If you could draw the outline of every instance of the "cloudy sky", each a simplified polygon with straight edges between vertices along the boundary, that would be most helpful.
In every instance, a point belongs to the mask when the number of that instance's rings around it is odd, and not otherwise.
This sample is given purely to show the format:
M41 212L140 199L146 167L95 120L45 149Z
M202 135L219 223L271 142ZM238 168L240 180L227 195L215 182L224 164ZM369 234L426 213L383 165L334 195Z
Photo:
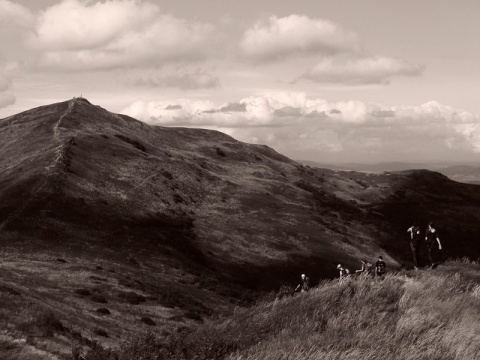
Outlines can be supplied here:
M0 118L38 106L81 96L111 111L123 113L155 125L199 127L220 130L242 141L266 144L293 158L323 162L440 161L477 161L480 155L480 0L419 0L415 1L361 0L140 0L0 0Z

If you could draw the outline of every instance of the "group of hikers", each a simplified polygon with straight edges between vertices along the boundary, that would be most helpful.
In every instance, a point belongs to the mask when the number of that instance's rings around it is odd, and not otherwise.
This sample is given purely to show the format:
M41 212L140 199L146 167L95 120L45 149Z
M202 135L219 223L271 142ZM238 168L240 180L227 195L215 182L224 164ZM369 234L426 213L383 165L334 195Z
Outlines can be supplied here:
M368 274L369 275L377 277L381 277L385 275L386 268L386 264L383 260L383 256L379 256L377 261L375 264L375 271L373 271L373 266L371 263L364 259L361 260L361 267L358 271L357 269L354 274L351 273L349 269L345 267L340 264L337 265L337 269L339 272L339 279L343 279L352 275Z
M337 269L339 272L339 277L341 281L353 275L358 275L364 274L381 278L385 275L386 269L386 264L383 260L383 256L379 256L378 260L375 264L375 271L373 271L373 266L371 263L364 259L361 260L361 267L358 271L357 269L354 274L351 273L349 269L345 267L340 264L337 265ZM302 273L301 277L300 282L295 289L295 292L301 291L302 292L310 290L310 282L309 277Z
M371 263L364 259L361 260L361 268L352 274L349 269L338 263L337 268L339 272L339 277L341 281L353 275L357 275L366 274L380 279L384 277L386 270L386 264L384 261L382 256L379 256L374 267ZM438 244L438 249L442 251L442 247L438 233L438 232L433 223L430 221L425 232L424 241L427 257L427 268L434 268L436 264L434 261L434 253ZM419 251L423 241L423 239L420 228L417 222L414 221L412 226L407 229L407 232L410 236L410 246L413 258L414 269L418 271L418 263ZM295 292L302 291L300 292L308 291L310 288L309 277L302 273L300 282L295 289Z

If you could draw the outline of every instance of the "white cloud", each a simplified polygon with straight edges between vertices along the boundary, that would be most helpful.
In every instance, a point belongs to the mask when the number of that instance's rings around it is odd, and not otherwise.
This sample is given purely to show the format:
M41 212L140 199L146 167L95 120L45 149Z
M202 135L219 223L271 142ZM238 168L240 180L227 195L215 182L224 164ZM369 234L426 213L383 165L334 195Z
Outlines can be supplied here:
M0 64L6 60L15 61L31 60L30 51L25 48L24 44L27 37L31 32L33 28L35 20L34 14L27 8L14 2L6 0L0 0Z
M8 26L14 25L19 26L26 27L30 27L34 20L34 16L29 9L19 4L6 0L0 0L0 30L4 29L8 30Z
M480 152L480 115L454 109L436 102L429 102L419 106L385 106L357 101L329 102L324 99L309 99L303 94L276 93L248 97L232 103L220 104L205 101L175 100L156 102L138 102L125 109L124 113L156 125L171 125L213 128L227 133L242 141L266 144L287 155L297 158L335 159L345 161L365 160L378 161L395 159L400 160L416 160L419 153L432 159L455 159L458 155L474 157Z
M40 48L47 50L57 50L88 49L107 44L124 32L137 31L142 29L144 23L150 23L159 15L159 8L152 4L126 0L99 2L89 5L86 1L66 0L58 4L51 6L40 15L37 21L35 43Z
M96 2L73 0L65 0L61 3L48 8L38 17L34 36L30 40L30 45L41 53L40 64L46 67L68 70L93 70L150 64L161 66L169 62L199 60L205 56L213 35L213 25L196 22L189 22L161 12L160 7L152 3L132 0L125 0Z
M425 68L424 65L412 64L406 61L387 57L377 56L369 57L344 59L334 58L326 58L322 60L314 67L299 78L305 79L320 83L337 83L357 85L364 84L388 84L393 76L418 76L422 74Z
M11 81L5 77L0 74L0 92L3 92L9 89L10 89L11 85Z
M12 85L11 81L6 75L2 74L6 71L2 71L2 69L0 66L0 108L6 107L6 106L14 104L16 100L14 96L11 92L11 89Z
M144 76L135 76L126 80L127 84L134 86L169 88L179 88L183 90L200 89L208 89L220 87L220 80L219 78L204 72L196 71L198 72L189 73L166 75L162 75L156 74Z
M2 93L4 92L0 92L0 108L6 107L10 105L13 105L16 101L16 99L14 95L8 92Z
M4 63L0 58L0 108L6 107L6 106L14 104L16 100L15 96L12 93L12 83L10 75L16 68L16 64L10 62Z
M287 56L303 54L312 54L329 55L354 51L358 50L358 46L357 36L353 33L343 29L337 24L328 20L318 19L312 19L306 16L298 15L292 15L280 18L272 16L267 20L259 21L245 32L242 40L240 46L242 52L245 57L258 62L271 61Z

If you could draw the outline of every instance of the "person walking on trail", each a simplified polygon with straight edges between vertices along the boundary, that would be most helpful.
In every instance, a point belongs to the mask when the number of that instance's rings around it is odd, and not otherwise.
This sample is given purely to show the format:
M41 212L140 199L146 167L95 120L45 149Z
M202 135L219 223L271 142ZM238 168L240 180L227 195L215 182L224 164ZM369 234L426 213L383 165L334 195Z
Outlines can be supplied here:
M300 282L295 289L295 292L299 291L304 292L309 291L309 278L304 274L301 275L301 280Z
M382 277L385 275L386 269L386 265L384 261L382 256L379 256L377 263L376 261L375 269L375 273L376 277L384 278Z
M436 264L433 258L433 254L437 244L438 244L438 249L442 251L442 246L439 238L437 229L434 226L433 222L430 222L426 231L425 238L425 244L427 251L427 255L429 263L429 267L435 268Z
M415 270L418 270L418 254L420 245L421 237L420 227L419 227L417 222L414 222L412 226L406 230L408 231L406 232L410 233L410 247L412 252L414 267Z
M370 275L372 271L372 264L368 262L364 259L362 259L361 262L361 269L355 271L356 274L358 275L362 274L366 274Z
M339 276L340 280L346 279L349 275L350 273L349 269L345 268L340 264L337 265L337 269L339 272Z

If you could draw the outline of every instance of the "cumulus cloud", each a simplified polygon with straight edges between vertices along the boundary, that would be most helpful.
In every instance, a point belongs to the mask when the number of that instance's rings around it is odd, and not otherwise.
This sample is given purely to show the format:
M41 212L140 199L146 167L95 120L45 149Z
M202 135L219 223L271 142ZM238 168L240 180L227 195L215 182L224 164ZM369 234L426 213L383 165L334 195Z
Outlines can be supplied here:
M183 90L200 89L204 88L207 89L216 88L220 87L220 80L219 78L204 72L196 72L194 73L176 74L167 76L155 75L145 76L127 80L127 84L134 86L155 87L179 88Z
M245 57L254 61L263 62L275 60L287 56L303 54L311 54L330 55L355 51L359 48L357 37L355 34L342 28L337 24L328 20L318 19L312 19L306 16L300 15L291 15L289 16L280 18L273 16L266 20L259 21L244 33L240 46L241 51Z
M213 128L227 133L242 141L266 144L285 154L295 158L354 161L415 160L420 155L432 159L455 159L458 155L474 157L480 153L480 115L459 110L433 101L417 106L384 106L380 104L351 101L330 102L324 99L309 99L303 94L276 93L248 97L232 103L216 104L207 101L173 100L162 102L137 102L125 109L124 113L156 125L171 125Z
M0 92L3 92L7 90L11 87L11 81L5 77L1 76L1 73L0 76Z
M0 0L0 67L3 60L1 57L8 57L9 60L14 61L20 61L32 59L31 55L31 51L25 48L24 44L26 39L32 31L35 21L35 15L27 8L14 2L6 0Z
M413 64L403 60L380 56L344 59L336 58L324 58L314 67L300 77L300 79L304 79L320 83L336 83L357 85L370 84L388 84L393 76L418 76L422 74L425 69L424 65Z
M161 12L160 7L152 3L132 0L125 0L97 2L74 0L65 0L61 3L49 7L38 16L34 34L30 40L30 45L41 53L40 64L46 67L68 70L88 70L109 69L118 67L151 64L158 66L177 61L194 61L204 57L213 33L213 25L196 22L189 22Z
M14 95L10 93L4 93L0 92L0 108L7 107L7 106L12 105L16 102L16 99Z
M14 104L16 100L15 96L12 93L12 83L10 75L16 68L16 64L10 62L4 63L0 57L0 108L6 107L6 106Z
M16 99L15 98L11 91L12 84L10 79L3 75L2 74L1 67L0 70L0 108L6 107L6 106L14 104Z
M6 0L0 0L0 30L4 30L7 29L7 26L15 25L25 27L30 27L34 20L34 16L29 9L19 4Z

